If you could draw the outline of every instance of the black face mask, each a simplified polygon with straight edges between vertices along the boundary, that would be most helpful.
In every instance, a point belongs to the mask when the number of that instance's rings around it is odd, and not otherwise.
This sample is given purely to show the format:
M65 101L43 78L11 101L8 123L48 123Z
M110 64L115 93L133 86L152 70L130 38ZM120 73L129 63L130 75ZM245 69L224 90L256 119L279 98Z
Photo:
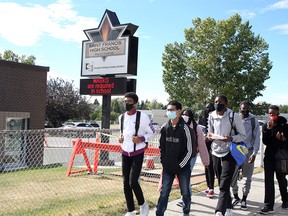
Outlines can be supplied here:
M214 106L216 111L219 112L221 112L225 107L225 105L223 104L215 104Z
M241 113L243 117L248 117L249 115L249 110L240 110Z
M129 111L133 108L134 104L131 104L125 103L125 110L128 111Z

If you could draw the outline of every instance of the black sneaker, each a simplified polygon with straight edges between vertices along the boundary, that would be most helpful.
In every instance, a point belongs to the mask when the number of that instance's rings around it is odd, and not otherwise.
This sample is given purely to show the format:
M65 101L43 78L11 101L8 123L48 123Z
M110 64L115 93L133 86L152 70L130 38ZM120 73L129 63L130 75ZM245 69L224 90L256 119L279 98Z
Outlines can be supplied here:
M233 207L237 205L240 201L240 199L238 198L233 198L232 203Z
M281 206L283 210L284 209L288 209L288 200L287 202L283 202Z
M247 202L245 201L241 201L241 207L239 207L243 210L247 210L248 209L247 206Z
M274 210L265 206L266 207L264 207L260 210L260 214L266 215L269 214L274 213Z

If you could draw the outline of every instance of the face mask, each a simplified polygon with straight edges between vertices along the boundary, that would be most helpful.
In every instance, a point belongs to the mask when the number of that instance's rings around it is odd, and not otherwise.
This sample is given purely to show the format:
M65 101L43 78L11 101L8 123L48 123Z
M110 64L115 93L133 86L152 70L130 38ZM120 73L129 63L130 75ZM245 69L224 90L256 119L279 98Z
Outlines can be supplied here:
M273 116L269 115L269 119L274 120L272 121L276 121L278 119L278 115Z
M125 109L126 111L130 111L133 107L134 104L131 104L125 103Z
M183 115L182 116L182 117L186 123L188 122L189 118L189 116Z
M177 116L176 111L167 111L166 114L169 120L170 119L175 119Z
M225 105L223 104L215 104L214 106L216 111L219 112L221 112L225 107Z
M245 117L247 117L249 115L249 111L247 110L240 110L241 114Z

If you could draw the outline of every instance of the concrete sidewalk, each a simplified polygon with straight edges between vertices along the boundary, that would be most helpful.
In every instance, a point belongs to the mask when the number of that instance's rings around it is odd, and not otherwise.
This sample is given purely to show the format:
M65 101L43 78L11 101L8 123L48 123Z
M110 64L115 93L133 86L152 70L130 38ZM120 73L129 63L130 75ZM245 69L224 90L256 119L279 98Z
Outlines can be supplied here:
M263 207L264 197L264 172L253 175L253 178L250 192L248 196L247 201L248 210L240 210L240 203L234 208L233 212L233 216L248 215L260 215L259 210ZM213 198L209 198L202 192L192 194L192 200L191 207L190 216L201 216L214 215L214 211L217 203L219 191L219 187L215 187L215 194ZM278 185L276 178L275 179L275 199L274 214L270 214L268 215L286 216L288 215L288 211L281 208L282 203ZM168 203L167 209L164 216L178 216L182 215L182 208L176 205L179 200L175 200ZM195 168L192 173L199 172L203 172L204 168L201 164L201 162L197 160ZM242 181L238 181L239 189L239 193L240 199L242 196ZM155 215L157 209L155 208L149 210L149 216ZM260 167L260 156L255 163L255 167Z

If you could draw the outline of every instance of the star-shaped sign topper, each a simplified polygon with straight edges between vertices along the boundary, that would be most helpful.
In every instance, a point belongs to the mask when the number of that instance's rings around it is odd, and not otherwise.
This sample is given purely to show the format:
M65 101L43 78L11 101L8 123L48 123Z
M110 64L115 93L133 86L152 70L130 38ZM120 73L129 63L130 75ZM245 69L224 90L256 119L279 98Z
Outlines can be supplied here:
M136 31L138 27L130 23L131 24L123 24L121 25L115 13L111 11L107 10L106 10L99 25L99 28L95 29L85 30L84 31L89 40L95 42L106 41L111 40L115 40L123 36L123 37L128 36L133 36Z
M127 68L127 64L129 60L128 54L131 50L131 45L136 47L136 54L137 56L138 44L138 39L136 44L133 36L139 26L134 25L130 23L126 24L120 24L116 14L112 11L106 10L102 18L98 28L93 29L83 30L89 40L82 42L83 46L82 53L82 75L93 72L98 70L101 74L102 72L110 70L108 74L116 73L116 74L120 73L123 74L123 69ZM110 60L111 59L108 63L107 60L108 56ZM123 64L118 64L121 60ZM103 59L100 63L99 59ZM132 38L132 43L129 43ZM115 63L118 65L113 65ZM106 74L108 72L103 72Z

